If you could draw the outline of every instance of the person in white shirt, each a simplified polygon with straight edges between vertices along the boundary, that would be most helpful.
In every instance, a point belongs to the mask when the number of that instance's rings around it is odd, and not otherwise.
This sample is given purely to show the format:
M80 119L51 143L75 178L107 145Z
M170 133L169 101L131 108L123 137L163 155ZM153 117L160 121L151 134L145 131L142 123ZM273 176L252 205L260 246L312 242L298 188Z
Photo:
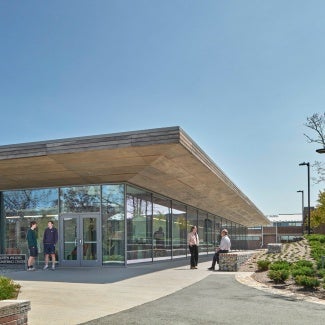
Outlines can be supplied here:
M208 270L212 270L211 271L215 270L215 266L217 262L219 265L219 254L222 253L228 253L231 247L231 242L229 237L228 236L228 231L227 229L223 229L221 233L222 239L221 239L219 247L217 248L213 258L212 265Z
M187 240L188 240L188 244L191 256L190 262L191 264L191 269L197 269L198 261L198 254L199 238L197 232L197 228L196 226L192 226L189 234Z

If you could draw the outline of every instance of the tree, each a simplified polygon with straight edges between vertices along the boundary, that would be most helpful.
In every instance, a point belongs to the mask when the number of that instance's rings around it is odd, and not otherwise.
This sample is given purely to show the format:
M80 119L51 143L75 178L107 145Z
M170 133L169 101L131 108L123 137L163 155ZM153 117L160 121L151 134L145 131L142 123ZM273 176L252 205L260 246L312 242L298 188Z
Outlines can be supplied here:
M307 121L304 125L309 128L315 132L316 132L317 137L315 139L310 137L306 134L304 134L306 138L307 138L309 143L318 143L322 145L322 148L325 148L325 113L321 114L322 113L316 113L311 116L312 117L307 117Z
M316 138L315 138L304 133L304 135L309 143L315 143L320 144L325 150L325 113L316 113L311 116L307 117L307 121L304 125L315 133L316 133ZM316 161L312 164L312 165L318 176L318 178L314 178L312 179L316 182L314 183L319 183L323 181L325 181L325 166L324 162Z
M317 202L319 203L311 213L310 220L310 222L311 228L315 228L325 223L325 192L321 192L320 190Z

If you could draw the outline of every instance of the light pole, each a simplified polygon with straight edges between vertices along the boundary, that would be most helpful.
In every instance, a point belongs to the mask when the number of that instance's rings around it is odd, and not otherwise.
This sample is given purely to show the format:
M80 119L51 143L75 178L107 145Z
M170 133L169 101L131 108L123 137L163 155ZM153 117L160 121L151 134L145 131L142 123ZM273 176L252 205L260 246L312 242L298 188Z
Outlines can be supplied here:
M298 190L297 193L301 193L302 195L302 219L304 222L304 191L302 190Z
M300 163L299 166L307 166L308 178L308 223L307 230L308 236L310 233L310 163L308 162L302 162L304 163Z

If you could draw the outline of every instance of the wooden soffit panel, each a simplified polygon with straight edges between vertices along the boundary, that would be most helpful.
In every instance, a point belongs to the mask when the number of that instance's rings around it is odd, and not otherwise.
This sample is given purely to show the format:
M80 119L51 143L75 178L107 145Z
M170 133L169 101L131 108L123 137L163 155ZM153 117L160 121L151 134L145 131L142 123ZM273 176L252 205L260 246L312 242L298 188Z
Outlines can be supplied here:
M128 182L209 212L246 226L268 224L267 219L257 208L195 143L181 128L177 127L166 128L120 133L116 134L77 138L4 146L0 147L0 190L91 184L117 182Z

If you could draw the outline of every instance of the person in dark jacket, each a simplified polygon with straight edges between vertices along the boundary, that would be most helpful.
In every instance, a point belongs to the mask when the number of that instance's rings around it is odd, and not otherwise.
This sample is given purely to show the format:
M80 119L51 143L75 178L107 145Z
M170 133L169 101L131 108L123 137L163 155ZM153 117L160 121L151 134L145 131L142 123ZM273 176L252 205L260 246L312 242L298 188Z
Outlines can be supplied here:
M44 270L48 269L49 257L49 255L51 255L52 265L52 270L55 270L55 245L57 244L58 238L58 234L57 230L54 226L54 225L53 221L49 221L48 224L48 228L45 229L43 239L44 249L45 259L45 263Z
M30 228L27 232L27 240L29 251L29 257L27 263L27 271L34 271L35 269L34 267L35 259L38 255L37 237L35 229L37 228L37 224L36 221L31 221L30 224Z

